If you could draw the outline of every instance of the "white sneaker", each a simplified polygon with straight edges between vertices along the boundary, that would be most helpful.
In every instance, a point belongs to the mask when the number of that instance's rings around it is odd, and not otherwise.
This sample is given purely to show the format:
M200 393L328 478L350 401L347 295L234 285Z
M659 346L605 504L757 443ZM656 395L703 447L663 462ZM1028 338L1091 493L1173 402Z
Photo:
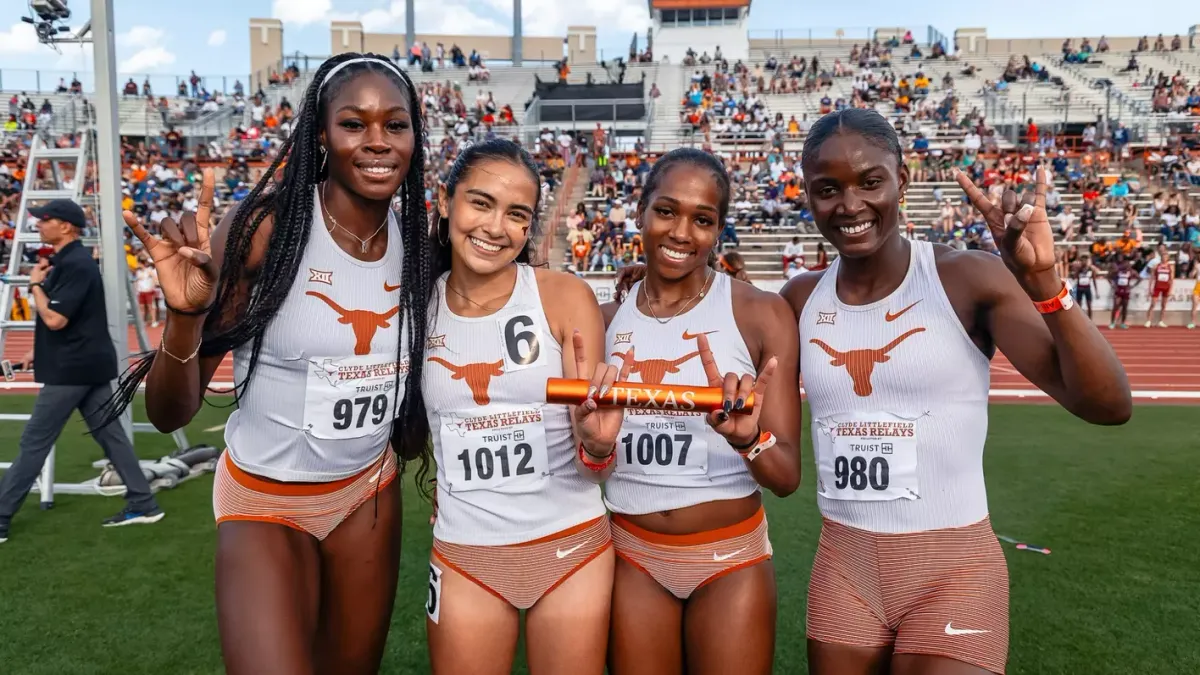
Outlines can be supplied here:
M1161 328L1167 328L1168 326L1164 321L1160 321L1157 325Z
M1145 328L1149 328L1152 326L1152 322L1150 321L1146 321L1144 325Z

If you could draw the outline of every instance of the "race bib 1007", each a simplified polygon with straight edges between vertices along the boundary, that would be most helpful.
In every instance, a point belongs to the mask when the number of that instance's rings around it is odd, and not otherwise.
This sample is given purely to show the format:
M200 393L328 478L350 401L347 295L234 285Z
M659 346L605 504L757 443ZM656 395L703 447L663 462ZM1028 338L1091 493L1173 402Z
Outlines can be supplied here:
M443 415L438 433L441 441L441 462L446 474L449 491L456 492L476 490L521 491L542 481L549 472L545 430L541 408L529 405L507 406L492 404L478 414L454 413Z
M888 501L898 499L916 499L920 496L917 475L917 425L915 419L907 419L888 413L858 413L817 423L817 444L818 494L830 499L866 501Z
M619 436L616 450L618 454L616 471L640 473L654 475L706 475L708 470L708 448L705 435L706 425L703 416L692 414L670 415L630 408L626 410L625 419Z
M397 368L402 382L408 370L408 360L398 363L394 355L369 355L342 357L313 357L308 359L309 365L305 396L304 427L309 434L319 439L340 440L363 437L373 434L382 426L390 425L399 414L399 401L396 396Z

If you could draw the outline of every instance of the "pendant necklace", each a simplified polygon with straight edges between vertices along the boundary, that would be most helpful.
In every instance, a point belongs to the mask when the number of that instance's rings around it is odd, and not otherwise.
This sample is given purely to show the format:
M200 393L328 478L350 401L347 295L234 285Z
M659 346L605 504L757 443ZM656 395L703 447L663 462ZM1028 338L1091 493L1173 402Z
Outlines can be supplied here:
M325 185L322 185L321 196L321 202L322 208L329 221L333 223L334 227L353 237L361 243L360 252L366 254L369 242L382 231L388 220L386 214L383 221L373 234L364 239L340 225L332 215L326 205L325 190ZM331 228L329 233L333 234Z

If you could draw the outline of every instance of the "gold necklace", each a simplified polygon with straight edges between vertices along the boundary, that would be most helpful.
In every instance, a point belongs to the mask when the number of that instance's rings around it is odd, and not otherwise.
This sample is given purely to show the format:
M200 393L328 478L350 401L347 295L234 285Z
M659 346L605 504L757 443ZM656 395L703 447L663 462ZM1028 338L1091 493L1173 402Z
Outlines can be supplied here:
M358 240L361 243L360 252L366 254L369 242L380 233L389 220L386 214L383 221L374 233L365 239L363 239L339 224L328 209L326 204L325 189L327 184L323 184L321 191L321 202L322 208L327 217L333 224L335 228L339 229ZM332 229L329 229L330 233L332 234Z
M697 294L687 299L676 313L665 321L658 317L653 307L653 300L649 294L648 287L643 281L642 288L643 294L646 300L647 307L650 311L652 316L660 325L664 325L676 318L695 300L703 298L709 286L714 278L713 270L709 267L705 281L700 290Z
M450 290L463 299L472 304L484 310L491 312L497 311L503 307L503 304L499 307L494 308L484 304L482 304L473 300L462 292L452 286L447 278L445 285ZM514 289L505 296L505 303L511 297L513 292L515 292L515 284Z

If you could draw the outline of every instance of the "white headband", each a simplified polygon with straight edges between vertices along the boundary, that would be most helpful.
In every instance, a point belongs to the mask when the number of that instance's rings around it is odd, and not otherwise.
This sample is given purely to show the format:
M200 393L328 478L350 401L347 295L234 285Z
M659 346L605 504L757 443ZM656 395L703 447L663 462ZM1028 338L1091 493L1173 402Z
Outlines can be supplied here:
M323 88L338 71L352 64L366 62L378 63L384 65L390 69L403 79L403 75L397 66L385 59L373 57L358 57L340 63L330 70L324 78L318 88L318 92Z

